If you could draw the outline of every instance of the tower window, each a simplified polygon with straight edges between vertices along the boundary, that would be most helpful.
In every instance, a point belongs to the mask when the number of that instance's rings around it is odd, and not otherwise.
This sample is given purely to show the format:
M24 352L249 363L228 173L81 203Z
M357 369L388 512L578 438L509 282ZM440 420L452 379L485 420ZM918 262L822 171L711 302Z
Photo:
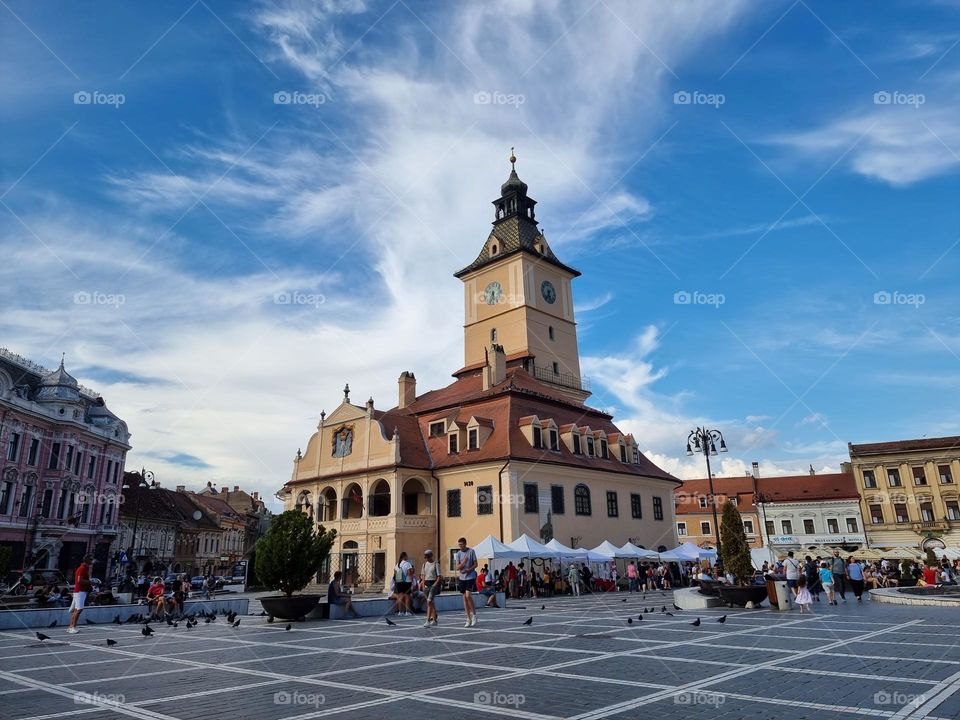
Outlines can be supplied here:
M496 343L497 339L497 332L496 328L492 328L490 334L490 338L492 343Z
M548 334L549 340L554 341L555 339L555 335L553 326L549 326L548 329Z
M490 251L492 255L496 255L498 251L498 248L496 244L493 244Z

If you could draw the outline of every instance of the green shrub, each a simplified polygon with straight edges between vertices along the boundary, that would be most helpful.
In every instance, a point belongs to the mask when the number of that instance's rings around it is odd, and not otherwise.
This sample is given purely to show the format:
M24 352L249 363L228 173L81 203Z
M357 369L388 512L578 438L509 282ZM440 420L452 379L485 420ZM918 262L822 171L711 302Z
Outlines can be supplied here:
M747 584L753 578L754 572L748 543L746 537L741 516L735 505L728 500L723 507L720 531L720 538L722 549L722 559L724 571L735 576L740 584Z
M335 530L326 530L322 525L316 528L311 518L300 510L289 510L274 518L266 534L257 542L255 550L255 569L257 582L270 589L280 591L289 597L308 585L330 553L336 534Z

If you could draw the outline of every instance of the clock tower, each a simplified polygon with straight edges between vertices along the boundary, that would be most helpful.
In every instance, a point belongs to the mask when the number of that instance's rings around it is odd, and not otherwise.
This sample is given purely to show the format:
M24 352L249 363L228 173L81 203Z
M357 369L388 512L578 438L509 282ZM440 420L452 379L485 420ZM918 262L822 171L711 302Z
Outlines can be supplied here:
M582 402L590 394L581 379L572 292L572 279L581 275L578 271L560 262L551 249L535 217L535 201L527 195L527 186L518 176L515 169L516 157L511 153L511 174L501 188L501 196L494 201L495 218L491 232L475 261L455 274L465 285L465 369L480 367L486 363L488 349L494 344L502 346L509 365L520 365L541 381L554 386L564 394Z

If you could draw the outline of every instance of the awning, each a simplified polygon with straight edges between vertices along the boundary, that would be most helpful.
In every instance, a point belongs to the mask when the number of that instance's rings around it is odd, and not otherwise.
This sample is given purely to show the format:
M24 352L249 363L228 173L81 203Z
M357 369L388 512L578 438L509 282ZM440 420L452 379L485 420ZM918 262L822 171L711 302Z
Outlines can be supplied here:
M691 543L687 542L667 552L659 553L659 558L664 561L681 562L695 562L699 560L716 560L717 554L715 550L701 548Z
M564 545L555 538L546 543L546 547L558 553L558 557L567 560L571 560L584 561L588 560L588 551L580 549L574 549Z
M595 555L603 557L608 560L616 558L634 558L638 556L632 553L626 553L620 548L605 540L599 545L589 551Z
M623 552L627 554L632 558L645 559L650 559L655 560L659 559L659 554L655 551L641 548L628 541L619 549Z
M473 548L477 557L487 559L520 559L527 556L511 548L491 535L489 535Z

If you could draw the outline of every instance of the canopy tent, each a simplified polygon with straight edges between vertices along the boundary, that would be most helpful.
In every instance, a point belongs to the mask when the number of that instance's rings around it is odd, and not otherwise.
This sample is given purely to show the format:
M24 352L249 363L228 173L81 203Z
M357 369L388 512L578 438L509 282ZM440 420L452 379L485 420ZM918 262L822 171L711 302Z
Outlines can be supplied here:
M557 557L567 560L588 561L588 551L580 549L574 549L564 545L555 538L548 542L545 546L550 549L558 553Z
M638 556L632 552L626 552L625 551L606 540L596 547L589 551L594 555L599 556L607 560L618 558L635 558Z
M620 551L627 554L630 558L647 559L651 559L655 560L659 558L659 554L655 551L641 548L628 541L620 549Z
M508 546L491 535L489 535L479 543L473 547L477 557L491 560L496 559L520 559L527 556L527 555Z
M524 533L506 546L510 549L521 553L522 557L555 559L563 556L556 551L534 540Z
M659 553L659 558L664 561L673 562L695 562L702 559L712 561L716 559L717 555L716 550L707 549L701 548L691 543L686 542L670 551Z
M933 551L937 557L942 558L946 557L950 561L960 559L960 548L949 547L945 549L934 549Z
M593 551L582 548L577 548L577 551L586 555L587 562L594 563L609 563L613 558L613 556L601 554Z
M773 561L769 548L763 547L765 548L751 548L750 551L751 559L753 566L756 570L760 570L763 566L763 562L772 563Z

